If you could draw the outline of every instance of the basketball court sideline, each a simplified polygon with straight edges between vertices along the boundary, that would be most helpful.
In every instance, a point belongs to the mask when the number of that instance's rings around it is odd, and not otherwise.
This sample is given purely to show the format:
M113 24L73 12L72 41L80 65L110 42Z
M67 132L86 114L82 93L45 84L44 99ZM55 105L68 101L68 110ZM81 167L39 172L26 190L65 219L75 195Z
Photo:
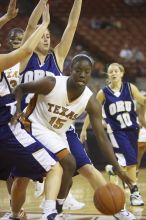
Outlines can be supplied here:
M115 220L115 218L111 216L99 215L95 215L79 214L77 215L73 213L72 214L70 213L71 214L66 214L64 220ZM37 213L27 213L27 220L40 220L41 218L41 214ZM136 216L136 219L139 220L146 220L146 216ZM1 212L0 217L3 216L4 213Z

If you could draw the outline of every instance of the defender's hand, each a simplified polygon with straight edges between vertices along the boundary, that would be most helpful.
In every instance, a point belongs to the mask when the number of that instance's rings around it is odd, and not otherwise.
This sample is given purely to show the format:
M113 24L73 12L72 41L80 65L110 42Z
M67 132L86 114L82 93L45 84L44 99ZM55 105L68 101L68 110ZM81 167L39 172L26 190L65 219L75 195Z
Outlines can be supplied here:
M80 140L83 144L87 139L87 131L83 130L82 130L80 134Z
M12 19L16 17L18 13L18 8L16 8L16 0L10 0L10 1L6 15L8 19Z
M124 171L122 169L115 171L114 169L114 171L121 179L121 180L127 184L130 189L132 188L132 181L129 177L126 171Z
M13 117L11 119L11 124L13 124L13 125L17 123L19 119L19 118L23 116L23 112L18 112L20 113L15 113Z
M50 23L50 17L49 8L49 4L48 4L44 6L43 17L42 15L43 21L43 23L47 23L48 26Z

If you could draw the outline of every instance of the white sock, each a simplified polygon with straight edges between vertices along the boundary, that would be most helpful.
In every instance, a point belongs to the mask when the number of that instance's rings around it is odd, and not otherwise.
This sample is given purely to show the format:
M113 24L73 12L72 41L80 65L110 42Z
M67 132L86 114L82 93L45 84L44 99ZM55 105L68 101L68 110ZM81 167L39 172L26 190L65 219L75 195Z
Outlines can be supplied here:
M12 212L11 216L14 218L19 218L19 213L16 213Z
M57 213L56 206L56 200L45 200L43 206L43 213L46 214Z
M59 205L63 205L63 204L65 200L66 199L57 199L57 201Z

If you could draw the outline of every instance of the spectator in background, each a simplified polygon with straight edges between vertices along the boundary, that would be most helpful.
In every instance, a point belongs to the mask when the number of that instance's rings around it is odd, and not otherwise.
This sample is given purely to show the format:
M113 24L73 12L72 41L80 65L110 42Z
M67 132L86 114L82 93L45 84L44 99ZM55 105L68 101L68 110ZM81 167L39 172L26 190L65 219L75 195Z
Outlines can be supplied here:
M112 26L111 22L107 19L106 18L102 18L96 19L98 18L94 17L91 19L91 23L90 24L92 29L108 29L112 27Z
M133 57L133 51L130 49L128 44L126 43L125 43L123 48L121 50L119 56L121 58L125 61L131 61Z
M92 72L92 77L95 78L101 78L105 77L105 68L103 63L101 62L103 61L98 61L98 59L95 63L94 68Z
M82 53L80 54L85 54L90 56L89 52L85 50L82 49L84 49L82 45L78 44L73 47L72 48L72 49L68 54L67 58L65 59L63 71L64 75L69 76L70 76L70 67L72 58L76 55Z
M113 28L120 29L122 28L122 24L121 21L117 20L115 17L105 18L104 17L100 18L97 19L94 15L91 19L90 24L91 28L94 29L111 29Z
M69 76L70 75L70 71L69 71L72 58L73 57L72 52L69 52L69 53L66 59L65 59L63 71L64 73L64 75Z
M79 44L77 44L74 49L75 54L77 54L81 53L82 50L83 52L83 46Z
M90 25L92 29L100 29L102 25L102 21L97 19L95 16L91 18Z
M19 13L22 15L30 15L34 8L38 2L38 1L27 0L23 1L25 0L19 0L18 5L19 9Z
M125 3L131 6L140 6L145 4L146 2L146 0L124 0Z
M118 29L122 29L123 27L123 25L121 21L119 20L116 19L118 18L112 17L110 19L112 26L112 28Z
M132 54L133 52L132 61L137 62L141 62L145 61L145 58L143 53L139 48L135 47L134 49L133 47Z

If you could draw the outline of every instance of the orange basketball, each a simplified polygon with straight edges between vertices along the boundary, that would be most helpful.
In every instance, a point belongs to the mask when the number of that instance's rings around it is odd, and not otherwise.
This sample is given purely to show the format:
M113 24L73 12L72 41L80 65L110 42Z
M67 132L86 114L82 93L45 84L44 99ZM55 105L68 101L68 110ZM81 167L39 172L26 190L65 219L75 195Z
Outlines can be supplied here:
M124 208L125 201L125 197L124 192L120 187L116 185L111 183L107 183L107 184L98 188L97 189L94 194L94 204L97 209L102 213L106 215L112 215L119 212L120 210Z

